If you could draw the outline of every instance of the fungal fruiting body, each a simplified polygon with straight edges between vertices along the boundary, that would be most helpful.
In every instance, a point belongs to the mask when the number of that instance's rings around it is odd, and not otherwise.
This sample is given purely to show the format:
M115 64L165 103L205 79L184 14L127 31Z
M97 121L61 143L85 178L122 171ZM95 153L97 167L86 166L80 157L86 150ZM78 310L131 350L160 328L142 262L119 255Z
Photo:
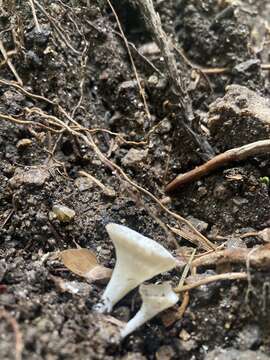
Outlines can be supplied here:
M152 240L125 226L111 223L105 227L115 247L116 253L116 264L109 282L102 297L102 304L97 308L101 312L110 312L113 306L128 293L142 283L161 273L168 271L175 267L177 264L176 259L162 246L153 240Z
M140 309L137 313L126 325L121 332L121 337L123 338L127 336L156 315L166 309L176 304L179 299L175 292L173 291L171 285L167 282L157 285L153 284L145 285L142 284L139 289L140 294L142 298L142 305Z

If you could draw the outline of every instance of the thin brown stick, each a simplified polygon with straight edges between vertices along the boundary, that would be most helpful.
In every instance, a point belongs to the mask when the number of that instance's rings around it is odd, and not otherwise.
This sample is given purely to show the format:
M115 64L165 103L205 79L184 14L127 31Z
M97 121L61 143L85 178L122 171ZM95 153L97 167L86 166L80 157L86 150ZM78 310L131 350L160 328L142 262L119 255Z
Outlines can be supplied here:
M0 52L1 52L4 59L8 65L11 71L19 84L22 86L23 84L22 80L18 74L14 66L9 58L2 41L0 39Z
M106 0L109 5L113 13L115 18L120 32L123 40L125 44L132 66L133 70L137 83L143 102L145 109L146 114L149 120L151 120L151 116L149 110L145 95L145 92L142 86L141 85L139 76L129 47L129 44L126 38L122 28L121 24L114 8L112 5L110 0Z
M6 310L2 309L0 311L0 319L3 318L9 323L12 328L13 331L15 336L15 359L17 360L21 360L22 358L23 343L22 339L22 335L19 328L18 324L15 318L12 317Z
M36 12L33 0L28 0L30 5L33 16L33 17L37 31L40 32L41 32L41 27L40 27L36 13Z
M180 101L183 102L184 108L186 108L185 100L191 101L187 98L187 94L184 81L182 77L182 74L178 72L176 61L173 52L173 46L171 41L168 37L163 30L160 18L158 14L155 10L152 0L135 0L141 13L143 14L145 22L147 26L152 33L160 49L167 67L168 74L177 96L180 96ZM193 117L193 113L188 115ZM188 110L192 112L192 108Z
M189 303L189 297L190 299L189 292L187 291L185 291L183 295L183 299L181 304L177 311L177 320L180 320L183 316L186 310Z
M204 160L208 159L214 156L214 152L211 146L205 137L192 130L192 125L194 118L192 103L192 101L187 91L186 86L182 72L178 70L176 60L174 54L174 48L171 40L163 30L160 18L154 7L152 0L131 0L138 5L139 10L142 14L147 26L152 33L155 40L162 53L173 92L177 97L179 102L179 107L183 110L180 118L181 124L188 134L199 147L201 150L200 156L204 158Z
M106 186L93 176L86 172L81 170L77 173L81 176L83 176L87 178L91 181L95 183L104 193L105 194L109 196L115 196L116 193L115 192L113 189Z
M128 41L128 45L150 66L156 72L162 77L164 75L161 72L149 59L139 52L139 51L133 43ZM116 31L113 30L111 31L120 37L124 40L122 34Z
M249 157L265 154L270 152L270 139L255 142L236 148L231 149L223 153L216 156L210 160L205 163L186 173L178 175L173 181L168 184L165 190L168 193L173 191L185 184L195 181L208 174L220 168L225 166L231 162L244 160Z
M11 116L0 113L0 119L5 120L7 120L15 123L21 125L31 125L40 127L53 132L57 133L61 132L61 128L60 130L54 129L48 126L38 122L27 120L23 120L15 118ZM58 124L53 124L56 125Z
M40 101L44 101L49 104L59 109L59 111L63 113L63 115L67 116L67 114L61 106L56 102L45 97L44 96L35 94L28 91L26 89L14 82L8 81L9 80L0 79L0 84L1 84L14 87L22 92L29 97ZM116 136L122 141L126 144L138 146L136 145L146 145L147 141L144 140L140 141L135 141L127 140L124 138L125 134L124 134L113 132L107 129L101 128L97 128L89 129L85 128L84 130L92 133L101 132L105 132L111 135ZM150 128L150 131L146 134L145 138L147 139L152 132L156 129L156 125L154 130ZM82 130L82 126L78 124L77 128L74 129L81 130Z
M171 231L177 235L182 237L194 244L198 246L200 246L200 245L206 250L213 250L211 246L212 245L211 241L209 244L208 241L209 241L207 238L207 242L204 243L200 242L198 244L198 240L194 233L188 230L178 229L174 227L167 225L167 226Z
M219 274L211 276L207 276L204 278L200 280L190 284L186 285L183 286L182 289L177 290L176 292L181 292L188 291L195 288L200 286L203 285L210 284L208 283L224 280L246 280L247 278L247 274L242 272L234 272L236 273L231 273Z
M178 292L183 288L184 284L185 281L191 266L191 264L195 255L196 251L196 249L194 249L184 269L179 282L177 286L174 290L174 291Z
M205 267L215 265L228 263L235 264L246 264L248 259L250 266L258 268L268 268L270 265L270 250L269 245L265 245L258 248L256 248L256 252L251 253L250 249L246 248L232 248L205 254L200 257L195 259L192 263L192 267L200 267L204 266Z
M50 100L47 98L43 96L32 93L26 90L23 86L18 84L14 82L3 79L0 79L0 84L1 84L14 87L18 89L24 93L26 95L37 100L45 101L46 102L52 105L57 105L54 101Z
M1 223L0 227L1 231L6 225L11 218L14 213L14 209L11 209L8 214L5 218L3 222Z

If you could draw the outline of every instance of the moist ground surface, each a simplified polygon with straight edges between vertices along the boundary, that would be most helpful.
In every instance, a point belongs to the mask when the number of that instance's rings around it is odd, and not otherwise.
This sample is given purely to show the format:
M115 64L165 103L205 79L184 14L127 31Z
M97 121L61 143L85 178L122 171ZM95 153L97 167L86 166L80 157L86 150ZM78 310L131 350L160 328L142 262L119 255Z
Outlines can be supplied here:
M140 298L136 289L113 309L112 317L95 313L92 308L98 302L105 287L103 282L90 283L66 270L60 261L48 254L80 245L93 251L102 265L113 268L116 253L105 229L107 223L114 222L126 225L157 241L176 254L172 235L163 224L177 227L176 219L161 211L159 205L133 187L97 156L96 152L77 136L66 131L58 133L35 125L44 114L68 121L60 110L58 104L83 127L93 130L91 135L100 151L120 167L132 180L164 201L170 209L189 219L218 246L229 239L251 249L262 241L254 235L240 238L242 233L254 233L270 226L269 159L267 155L232 164L182 188L168 199L164 191L165 185L178 174L191 169L202 162L196 145L181 125L181 117L167 77L163 58L144 23L139 10L131 5L132 1L111 1L130 44L131 55L134 60L151 116L147 116L127 50L108 2L95 0L35 1L36 23L30 1L4 1L0 13L0 80L0 109L0 359L15 359L16 332L8 320L15 320L18 326L23 359L130 359L266 359L270 356L269 269L250 269L251 284L241 281L224 281L202 286L190 292L189 304L183 318L168 326L165 320L169 314L154 319L120 344L116 319L127 321L140 307ZM218 106L213 114L223 120L212 129L209 125L212 114L208 106L225 95L227 84L243 85L265 99L269 98L269 45L269 23L270 7L268 1L180 1L155 1L164 29L187 60L176 51L175 55L188 87L196 117L195 131L205 134L216 153L254 141L269 138L269 125L250 113L244 118L230 106ZM50 215L53 205L64 205L76 211L71 222L61 222ZM227 269L213 266L198 271L207 275L229 271L246 271L246 266L236 264ZM62 291L56 280L75 281L80 290L77 294ZM179 278L179 269L156 279L172 280L175 284ZM100 181L103 187L81 175L82 170ZM192 246L188 241L176 236L179 245ZM203 75L199 68L216 69ZM28 121L32 123L18 123L14 119Z

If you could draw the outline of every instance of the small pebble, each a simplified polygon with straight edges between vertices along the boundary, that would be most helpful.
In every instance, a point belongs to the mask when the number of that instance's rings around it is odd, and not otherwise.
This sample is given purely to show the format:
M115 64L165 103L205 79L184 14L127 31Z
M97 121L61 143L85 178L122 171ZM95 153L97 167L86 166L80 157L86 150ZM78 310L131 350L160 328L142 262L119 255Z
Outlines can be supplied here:
M19 140L17 144L16 145L17 149L20 149L28 147L32 145L32 140L30 139L24 138L20 140Z
M184 341L188 341L190 339L191 335L184 329L183 328L179 334L180 339L182 339Z
M17 169L14 176L9 180L9 183L12 188L18 188L25 185L32 186L40 187L41 186L50 178L50 174L49 171L43 168L32 168L32 169L25 171L20 170L22 169Z
M68 206L60 205L54 205L52 208L52 212L55 218L56 218L61 222L69 222L74 219L75 215L75 211L74 210L67 207Z
M122 160L122 164L126 166L132 166L136 165L147 158L148 152L148 150L140 150L132 148L131 148Z

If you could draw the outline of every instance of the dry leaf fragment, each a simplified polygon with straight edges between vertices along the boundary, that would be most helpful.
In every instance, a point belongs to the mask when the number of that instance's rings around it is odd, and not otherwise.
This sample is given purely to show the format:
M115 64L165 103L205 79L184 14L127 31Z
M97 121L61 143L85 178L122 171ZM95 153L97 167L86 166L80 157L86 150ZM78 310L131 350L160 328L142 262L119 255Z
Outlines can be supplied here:
M101 265L99 265L95 255L92 251L84 248L80 248L78 249L68 249L60 252L60 257L65 266L71 271L77 275L81 276L91 281L95 281L99 280L108 279L111 277L112 270Z
M111 277L112 273L112 269L107 268L101 265L98 265L95 267L86 274L85 275L86 278L92 281L103 280L109 280Z
M80 276L86 277L84 276L91 270L98 265L98 263L95 254L89 250L84 248L79 248L81 249L68 249L61 252L60 253L60 257L65 266L74 273Z
M269 243L270 241L270 228L266 228L258 232L258 235L261 239L262 240L265 242Z

